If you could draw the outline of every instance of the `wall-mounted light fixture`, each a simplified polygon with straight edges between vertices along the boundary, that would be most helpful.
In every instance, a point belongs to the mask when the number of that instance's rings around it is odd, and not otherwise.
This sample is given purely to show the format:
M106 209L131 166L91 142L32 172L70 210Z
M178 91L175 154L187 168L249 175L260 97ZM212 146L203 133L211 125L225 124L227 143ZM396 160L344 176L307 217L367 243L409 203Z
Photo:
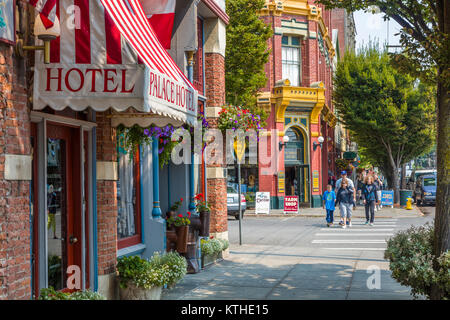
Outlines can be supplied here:
M54 23L52 27L47 29L44 25L41 18L39 14L36 17L34 27L34 35L36 36L44 42L44 45L38 46L28 46L24 45L24 39L17 39L16 50L17 54L22 57L24 56L24 50L40 50L44 51L44 63L49 65L50 61L50 42L55 39L60 35L60 26L58 18L56 16Z
M282 140L283 142L284 143L280 142L279 143L279 151L281 151L283 147L283 145L284 147L286 143L289 142L289 137L285 135L284 135Z
M318 144L315 140L313 143L313 151L314 149L314 152L319 145L322 149L323 141L324 143L324 139L321 135L320 137L319 135L318 140L319 143Z

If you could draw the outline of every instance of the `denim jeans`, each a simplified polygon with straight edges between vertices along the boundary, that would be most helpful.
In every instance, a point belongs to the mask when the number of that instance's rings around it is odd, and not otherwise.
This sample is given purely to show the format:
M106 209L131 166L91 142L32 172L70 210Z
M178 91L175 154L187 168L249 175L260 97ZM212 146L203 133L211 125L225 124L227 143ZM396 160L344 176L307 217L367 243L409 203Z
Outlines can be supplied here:
M374 200L373 200L371 201L366 201L365 208L366 221L369 221L369 209L370 211L370 222L373 223L374 221L375 202Z
M327 223L333 223L334 221L334 210L330 210L326 209L326 219Z

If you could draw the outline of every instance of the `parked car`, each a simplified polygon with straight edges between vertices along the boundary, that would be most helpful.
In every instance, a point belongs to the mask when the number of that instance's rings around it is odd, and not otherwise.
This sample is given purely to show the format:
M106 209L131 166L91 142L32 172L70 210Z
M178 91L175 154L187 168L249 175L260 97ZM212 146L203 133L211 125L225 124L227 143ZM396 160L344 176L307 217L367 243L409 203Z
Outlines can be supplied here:
M431 204L429 203L435 204L436 198L436 185L437 187L436 175L432 174L425 175L421 175L417 181L415 192L415 202L419 205Z
M239 204L238 199L239 195L237 190L230 186L228 186L227 189L227 211L228 215L231 215L235 217L235 219L239 220ZM241 203L242 217L244 217L244 213L246 209L246 201L245 197L243 193L241 193Z

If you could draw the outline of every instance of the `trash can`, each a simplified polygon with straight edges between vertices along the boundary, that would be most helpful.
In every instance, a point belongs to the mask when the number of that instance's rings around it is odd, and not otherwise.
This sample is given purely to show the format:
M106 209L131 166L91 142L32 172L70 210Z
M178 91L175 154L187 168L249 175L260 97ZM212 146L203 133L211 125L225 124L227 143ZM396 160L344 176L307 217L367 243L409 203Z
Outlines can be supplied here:
M411 190L406 190L402 189L404 190L400 190L400 205L402 206L406 206L407 202L407 198L412 198L412 195L413 191Z

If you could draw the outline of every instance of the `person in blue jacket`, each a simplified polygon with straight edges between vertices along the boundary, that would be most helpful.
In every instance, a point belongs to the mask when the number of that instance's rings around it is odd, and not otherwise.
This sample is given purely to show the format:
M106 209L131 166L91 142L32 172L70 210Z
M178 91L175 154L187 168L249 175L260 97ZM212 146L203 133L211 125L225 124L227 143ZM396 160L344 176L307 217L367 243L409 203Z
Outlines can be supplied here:
M334 191L331 189L333 188L331 184L327 184L327 191L324 192L323 199L323 206L326 210L326 214L327 228L331 225L333 225L334 219L334 215L335 205L336 195Z
M366 221L366 225L370 223L370 226L373 226L374 220L375 205L380 203L380 199L378 197L377 189L375 184L374 183L374 179L372 175L368 175L366 178L365 184L362 192L365 208ZM370 219L369 216L369 210L370 212Z

